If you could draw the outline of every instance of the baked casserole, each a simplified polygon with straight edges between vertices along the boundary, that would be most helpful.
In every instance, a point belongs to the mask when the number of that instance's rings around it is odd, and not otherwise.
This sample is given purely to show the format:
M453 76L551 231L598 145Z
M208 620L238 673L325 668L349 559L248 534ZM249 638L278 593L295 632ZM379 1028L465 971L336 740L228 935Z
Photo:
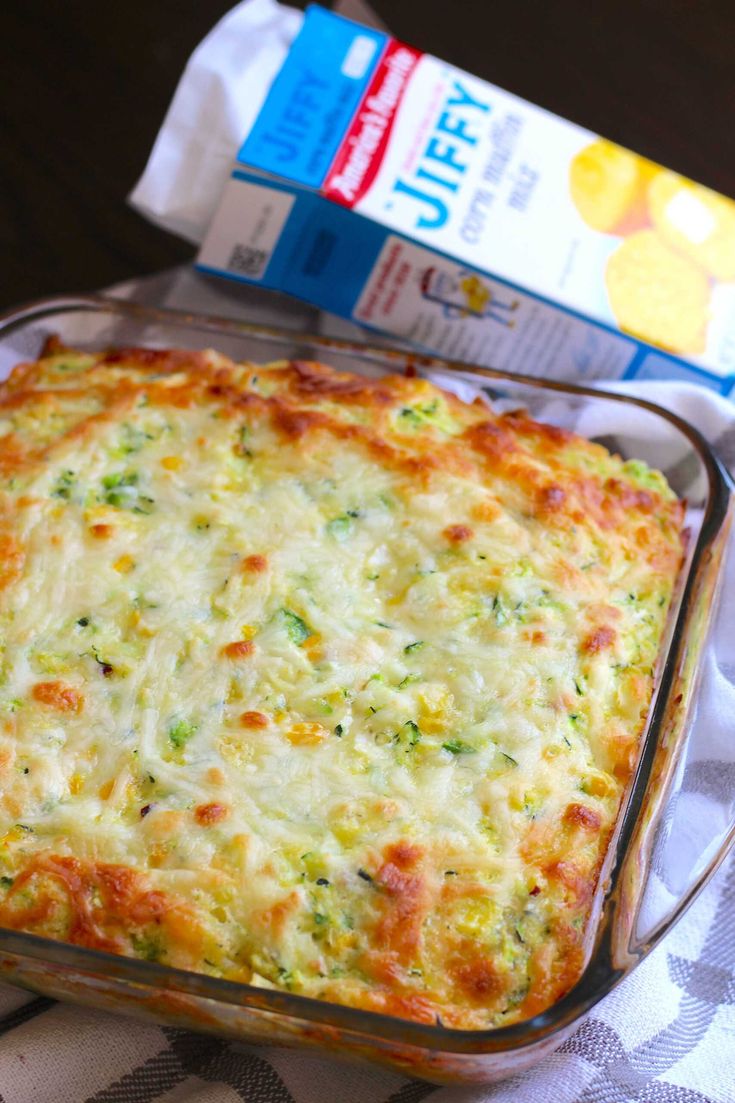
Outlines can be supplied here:
M657 471L519 412L496 414L480 399L470 405L420 378L366 378L302 360L240 365L213 351L125 349L90 355L51 344L40 361L19 366L0 390L0 925L99 949L448 1027L479 1029L516 1022L545 1009L573 986L583 967L585 927L652 697L655 665L682 553L683 506Z

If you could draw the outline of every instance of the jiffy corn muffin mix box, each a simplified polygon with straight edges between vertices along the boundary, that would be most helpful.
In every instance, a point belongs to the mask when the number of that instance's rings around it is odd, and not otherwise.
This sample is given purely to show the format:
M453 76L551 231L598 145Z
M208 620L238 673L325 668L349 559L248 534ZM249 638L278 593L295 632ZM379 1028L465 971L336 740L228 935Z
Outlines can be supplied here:
M448 357L559 378L652 378L689 379L735 393L735 203L480 79L390 37L313 6L238 154L238 161L197 259L200 269L284 291L354 321Z

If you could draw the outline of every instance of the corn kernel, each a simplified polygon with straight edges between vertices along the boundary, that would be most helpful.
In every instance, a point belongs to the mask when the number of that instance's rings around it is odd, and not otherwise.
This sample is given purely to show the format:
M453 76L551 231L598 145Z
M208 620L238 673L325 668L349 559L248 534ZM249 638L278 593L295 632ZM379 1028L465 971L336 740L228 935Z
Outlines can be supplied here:
M18 841L24 834L23 829L15 825L0 838L0 848L4 848L9 844Z
M320 660L324 655L322 644L322 638L318 633L314 633L306 639L303 645L303 649L308 656L311 662L315 662Z
M177 471L183 466L184 462L182 457L170 455L162 458L160 462L162 467L167 470L172 471Z
M20 817L23 811L24 805L21 801L17 799L10 793L5 793L0 802L0 806L4 812L8 813L11 817Z
M450 721L453 702L453 696L441 687L434 685L429 685L418 694L419 710L418 720L420 729L429 734L438 734L444 731Z
M586 775L581 781L580 788L585 794L601 798L609 795L614 788L603 774Z
M225 760L237 766L243 767L249 763L253 757L253 747L236 735L232 734L223 737L219 741L218 748L220 753Z
M286 737L292 745L301 746L312 746L317 745L323 741L329 734L327 730L320 724L316 722L300 722L291 726L286 733Z
M148 865L152 868L160 868L165 862L168 856L168 847L164 844L159 844L151 847L148 856Z
M365 825L362 818L355 811L343 810L341 814L333 817L330 825L335 838L344 846L348 847L353 845L362 837Z
M419 717L419 725L421 730L428 734L441 734L447 726L447 722L442 718L421 713Z
M133 559L130 555L126 554L118 558L114 564L114 569L120 573L128 573L133 570L135 564Z
M453 915L453 926L458 933L467 937L480 938L491 930L497 922L498 914L498 908L494 901L487 897L479 897L459 902Z
M300 860L303 865L307 875L310 880L315 881L320 877L325 876L328 872L328 867L322 855L317 852L310 851L300 855Z

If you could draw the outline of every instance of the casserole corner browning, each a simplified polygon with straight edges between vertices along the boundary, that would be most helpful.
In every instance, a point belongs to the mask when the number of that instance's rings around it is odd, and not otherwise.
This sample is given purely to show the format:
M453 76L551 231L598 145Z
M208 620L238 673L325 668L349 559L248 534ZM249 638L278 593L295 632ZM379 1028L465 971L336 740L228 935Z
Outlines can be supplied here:
M0 621L3 636L0 921L3 925L120 953L452 1027L488 1027L530 1018L569 989L581 972L584 925L648 708L660 639L681 556L682 507L658 472L519 413L496 416L481 401L468 405L423 380L392 377L373 380L300 361L239 365L216 353L133 349L90 355L52 346L39 362L18 367L0 392Z

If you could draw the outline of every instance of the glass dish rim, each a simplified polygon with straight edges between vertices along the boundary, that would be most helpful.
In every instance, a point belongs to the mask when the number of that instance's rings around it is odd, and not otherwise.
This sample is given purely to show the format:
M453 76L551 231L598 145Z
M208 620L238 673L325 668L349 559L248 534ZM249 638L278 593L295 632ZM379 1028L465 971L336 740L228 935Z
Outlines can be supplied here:
M146 989L168 990L229 1005L379 1038L390 1044L416 1045L427 1052L478 1055L516 1052L554 1036L583 1016L640 962L683 914L713 875L735 841L735 824L731 824L723 842L666 918L624 968L614 966L609 952L610 919L598 918L594 948L580 977L569 992L545 1011L519 1023L481 1030L455 1029L439 1024L426 1024L296 994L218 978L66 943L0 927L0 950L88 973L94 970ZM0 344L16 330L66 312L108 313L144 326L154 324L227 336L307 346L352 357L395 371L428 370L516 384L538 391L554 392L644 408L681 432L699 457L707 477L708 493L701 525L682 584L678 608L652 708L648 716L642 753L627 798L617 817L621 827L614 844L605 904L614 903L620 870L646 796L661 723L684 645L682 632L708 552L727 525L735 488L728 472L701 434L683 418L648 400L587 385L543 379L403 349L387 347L199 313L148 306L100 294L46 296L0 314Z

